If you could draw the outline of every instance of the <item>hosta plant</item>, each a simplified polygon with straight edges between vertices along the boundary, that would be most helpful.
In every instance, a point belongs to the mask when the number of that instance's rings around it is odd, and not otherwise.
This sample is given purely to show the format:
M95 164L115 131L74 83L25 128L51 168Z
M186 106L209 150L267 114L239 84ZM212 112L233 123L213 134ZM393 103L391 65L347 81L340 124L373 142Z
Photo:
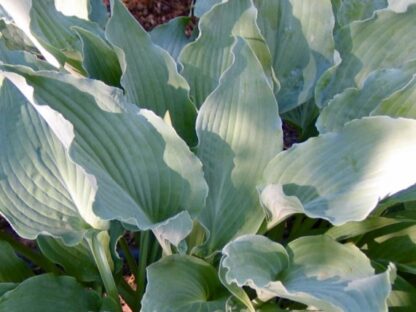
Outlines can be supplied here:
M72 1L50 0L0 0L2 17L0 21L0 213L21 238L37 241L32 249L4 231L0 235L0 311L121 311L120 298L134 311L412 311L416 304L416 3L404 0L252 0L196 1L193 12L200 18L191 35L185 32L191 17L179 17L147 33L133 18L120 0L111 1L110 14L99 0ZM296 132L297 144L283 144L289 129ZM129 275L135 278L131 284L123 278Z

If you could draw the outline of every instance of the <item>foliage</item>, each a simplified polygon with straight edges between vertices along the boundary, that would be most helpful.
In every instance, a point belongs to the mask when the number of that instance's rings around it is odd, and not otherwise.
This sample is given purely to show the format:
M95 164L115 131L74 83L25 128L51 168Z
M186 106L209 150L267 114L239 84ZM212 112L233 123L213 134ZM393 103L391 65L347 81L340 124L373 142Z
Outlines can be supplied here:
M120 0L112 0L110 18L100 0L78 1L72 7L59 0L2 0L0 27L0 213L22 238L36 240L39 251L31 250L6 233L0 233L0 311L120 311L119 296L135 311L285 311L292 310L347 311L411 311L415 305L416 257L416 82L416 1L340 0L247 0L197 1L195 11L201 18L191 37L184 35L189 18L180 17L147 33L132 17ZM303 142L283 151L283 122L293 125ZM137 287L130 287L122 277L128 271L134 276ZM125 239L127 234L138 248L138 252Z

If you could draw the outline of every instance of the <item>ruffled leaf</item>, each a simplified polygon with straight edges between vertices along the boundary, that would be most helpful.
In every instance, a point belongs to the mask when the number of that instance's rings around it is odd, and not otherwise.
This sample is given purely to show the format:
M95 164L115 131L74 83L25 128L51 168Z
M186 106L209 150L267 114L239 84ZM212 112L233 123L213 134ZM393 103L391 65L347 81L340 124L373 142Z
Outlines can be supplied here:
M372 116L382 115L386 115L394 117L402 117L416 119L416 75L414 75L409 83L404 87L380 103L376 109L371 112Z
M223 250L223 257L220 265L227 271L225 275L227 283L235 284L241 287L248 286L256 291L260 300L267 300L274 297L284 298L302 303L310 307L324 311L372 311L376 312L387 311L386 300L391 290L390 269L384 273L376 275L367 258L353 245L342 245L325 236L304 237L291 242L286 248L262 236L244 236L228 244Z
M385 69L377 70L370 74L361 88L349 88L336 96L325 106L318 118L316 125L320 133L322 133L340 130L346 122L364 117L369 116L373 110L377 108L383 100L390 96L395 92L406 86L412 78L414 72L416 72L416 62L412 62L400 68L394 69ZM377 115L390 115L380 113ZM396 103L400 106L402 104Z
M340 225L349 221L359 221L365 219L381 199L398 192L411 186L416 183L416 168L414 161L416 154L416 121L409 119L394 119L384 116L356 120L347 124L343 129L336 133L330 133L311 139L277 155L269 164L264 171L264 186L261 192L261 200L269 216L270 227L277 224L290 215L297 213L305 213L308 217L325 219L336 225Z
M258 197L256 193L256 183L260 181L263 169L271 158L282 150L282 137L281 122L278 116L278 108L272 90L264 73L260 63L247 43L241 37L234 48L235 58L233 65L224 74L217 89L209 95L200 110L197 121L197 130L199 141L197 153L203 164L205 177L209 186L209 194L207 200L207 205L200 217L201 222L208 231L208 239L204 247L206 253L211 253L223 247L229 240L238 235L256 232L263 221L263 213L258 201Z
M276 1L272 0L259 0L255 2L258 9L258 24L270 49L273 61L273 67L281 86L280 91L275 89L281 113L288 111L309 100L313 95L316 82L323 72L333 64L334 42L332 34L335 21L330 0L317 0L313 1L293 0Z
M185 45L195 40L198 33L196 27L192 33L188 36L186 32L187 25L194 23L190 17L179 16L171 20L167 23L160 25L154 28L150 33L152 41L164 49L177 61L180 53Z
M253 4L252 0L240 0L238 1L226 1L220 4L216 5L203 16L199 22L200 33L197 40L187 45L183 50L179 58L183 68L182 75L186 78L190 85L191 89L191 95L197 107L200 107L208 95L217 87L220 77L231 64L233 58L231 51L237 36L244 38L255 53L262 65L270 80L270 85L272 85L273 74L271 68L271 55L256 23L257 10Z
M123 73L121 84L125 90L128 101L140 107L150 109L163 118L168 113L176 131L191 146L196 144L196 137L194 128L196 116L196 110L189 98L189 87L185 79L178 73L176 64L166 51L155 45L151 41L150 35L145 31L119 0L113 0L112 5L112 15L106 27L106 36L111 43L119 48L117 52Z
M49 62L56 66L68 64L77 71L83 73L81 62L81 43L75 32L70 29L71 26L78 26L86 29L98 34L103 34L98 24L73 16L67 16L57 10L55 6L54 0L38 0L34 1L28 0L17 1L9 0L5 0L1 2L5 9L14 19L18 27L22 29L29 38ZM73 5L71 7L76 9L79 6Z
M372 18L362 21L353 22L348 27L344 27L338 34L337 39L337 49L340 53L342 62L322 75L316 87L316 97L317 105L322 108L337 94L345 90L346 88L355 87L361 88L370 73L377 69L390 68L396 68L416 58L416 39L413 33L416 32L416 23L413 22L416 18L416 5L408 7L407 11L402 13L396 13L390 10L385 10L377 11Z
M174 130L153 113L147 110L137 110L135 106L125 103L120 90L109 87L100 82L88 79L75 78L69 75L50 72L34 72L23 67L3 66L3 68L20 74L34 90L33 99L35 103L54 110L62 115L43 116L69 149L70 157L93 177L97 188L93 205L94 212L105 220L120 220L141 230L151 229L161 231L165 225L173 236L171 222L181 225L188 224L189 228L175 227L175 243L178 236L183 239L192 229L190 219L196 217L204 205L207 189L203 176L201 163L174 131ZM14 79L21 88L26 89L22 83ZM14 78L12 73L7 74Z
M42 233L47 233L64 239L66 243L74 244L80 241L87 230L91 228L101 229L108 226L105 222L96 217L92 211L93 200L96 190L93 181L82 169L72 162L66 150L47 124L33 107L9 80L4 80L0 92L1 101L0 106L0 162L0 212L10 223L20 236L33 239Z

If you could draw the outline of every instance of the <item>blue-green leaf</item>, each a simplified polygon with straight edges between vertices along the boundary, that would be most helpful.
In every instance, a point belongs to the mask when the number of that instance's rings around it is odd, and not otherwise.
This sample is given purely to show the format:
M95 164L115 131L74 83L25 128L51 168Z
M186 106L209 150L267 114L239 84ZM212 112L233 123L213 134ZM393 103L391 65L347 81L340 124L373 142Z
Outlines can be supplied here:
M207 192L207 186L203 176L201 163L170 126L150 111L127 104L122 96L121 91L94 80L77 78L70 75L51 72L34 72L24 67L12 66L3 66L3 69L22 75L30 86L34 88L33 101L45 108L49 107L60 114L45 117L53 129L60 134L60 138L69 149L70 157L89 174L97 189L93 204L94 213L106 220L120 220L141 230L151 229L161 234L160 240L168 240L175 244L189 234L192 228L191 218L195 218L200 212L204 205ZM15 79L15 83L24 89L24 85ZM165 237L166 231L176 239Z
M23 260L18 257L9 243L0 240L0 283L17 283L22 281L32 276L33 274Z
M0 157L0 212L10 223L20 236L32 239L43 233L63 238L67 244L74 244L80 241L87 230L91 228L104 229L108 227L107 223L96 217L92 210L95 191L94 183L84 170L72 162L65 148L40 115L10 81L4 80L0 90L0 148L1 152ZM53 114L43 111L53 118Z
M56 276L47 274L30 278L19 285L15 288L3 294L0 298L0 312L23 312L27 311L34 312L54 312L58 311L75 312L88 312L86 311L96 312L100 311L101 300L97 293L83 288L74 278L66 276Z
M197 121L197 130L199 142L197 153L203 163L205 177L209 186L209 193L206 206L200 217L201 222L208 231L208 239L205 246L207 252L213 252L223 247L229 240L238 235L256 232L263 220L263 213L259 204L256 192L256 184L261 178L261 174L265 166L273 156L282 150L282 137L281 122L278 116L278 108L271 89L260 63L247 43L240 38L234 48L235 58L233 65L224 74L217 89L209 95L200 110Z
M188 37L186 33L186 28L188 24L192 23L192 19L189 17L180 16L173 19L168 22L169 23L162 24L154 28L150 33L152 41L170 53L170 54L177 62L180 53L185 45L195 40L198 33L195 29Z
M112 5L112 15L106 27L106 36L111 43L118 47L117 52L123 73L121 83L125 91L128 101L141 107L150 109L163 118L168 113L176 132L192 146L196 144L196 136L194 128L196 115L196 110L189 98L189 87L186 81L177 71L177 64L167 52L151 42L150 36L140 25L119 0L113 0Z
M145 294L142 301L142 311L145 312L206 312L223 311L225 307L225 302L228 297L227 291L222 287L217 275L215 268L202 260L195 257L174 255L175 256L166 257L158 262L153 264L147 268L147 277L148 283Z
M252 0L242 0L236 1L230 0L214 6L209 12L201 17L199 24L200 33L197 40L187 45L183 50L179 57L180 61L183 66L182 73L189 83L191 88L191 95L197 107L200 107L208 95L217 87L220 77L231 64L233 58L231 51L237 36L245 39L261 63L271 86L274 77L271 66L272 62L270 52L264 40L256 23L257 11Z
M338 33L337 40L337 49L339 52L342 60L339 64L322 75L317 85L316 92L316 101L318 106L322 108L337 94L345 90L346 88L355 87L361 88L367 78L374 70L386 68L396 68L416 58L416 39L413 33L416 32L416 23L413 22L416 18L416 4L408 7L407 11L402 13L397 13L390 10L384 10L376 11L375 15L371 18L363 21L357 21L344 28Z
M289 243L286 249L282 246L262 236L245 236L229 243L223 250L223 257L220 264L226 270L225 277L226 282L240 287L247 286L256 290L259 300L266 301L274 297L284 298L305 304L311 309L318 309L322 311L354 312L359 311L378 312L387 311L386 301L391 289L391 278L395 276L392 267L384 273L376 275L367 257L354 245L342 245L325 236L304 237Z
M330 0L317 0L313 1L295 0L284 0L280 1L268 0L258 0L254 2L258 9L258 24L270 49L273 61L273 67L281 86L280 90L275 90L281 113L288 111L308 101L313 95L316 82L323 72L334 63L334 41L332 35L335 21Z
M360 221L366 218L382 199L416 184L416 167L414 161L416 154L416 120L400 118L396 119L385 116L378 116L352 121L338 132L325 134L294 146L290 149L279 154L269 163L264 172L264 187L261 193L261 198L269 217L270 226L275 225L294 213L304 213L311 218L323 218L336 225L340 225L349 221Z

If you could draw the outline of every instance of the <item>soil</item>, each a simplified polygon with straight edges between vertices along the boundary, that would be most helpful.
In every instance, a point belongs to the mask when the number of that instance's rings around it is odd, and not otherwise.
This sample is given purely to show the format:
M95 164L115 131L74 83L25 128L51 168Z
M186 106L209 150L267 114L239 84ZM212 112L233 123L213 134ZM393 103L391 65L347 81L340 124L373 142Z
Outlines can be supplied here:
M178 16L186 16L190 15L193 0L123 0L127 7L145 29L149 31L159 24L165 23L171 19ZM103 0L106 5L109 6L109 0Z

